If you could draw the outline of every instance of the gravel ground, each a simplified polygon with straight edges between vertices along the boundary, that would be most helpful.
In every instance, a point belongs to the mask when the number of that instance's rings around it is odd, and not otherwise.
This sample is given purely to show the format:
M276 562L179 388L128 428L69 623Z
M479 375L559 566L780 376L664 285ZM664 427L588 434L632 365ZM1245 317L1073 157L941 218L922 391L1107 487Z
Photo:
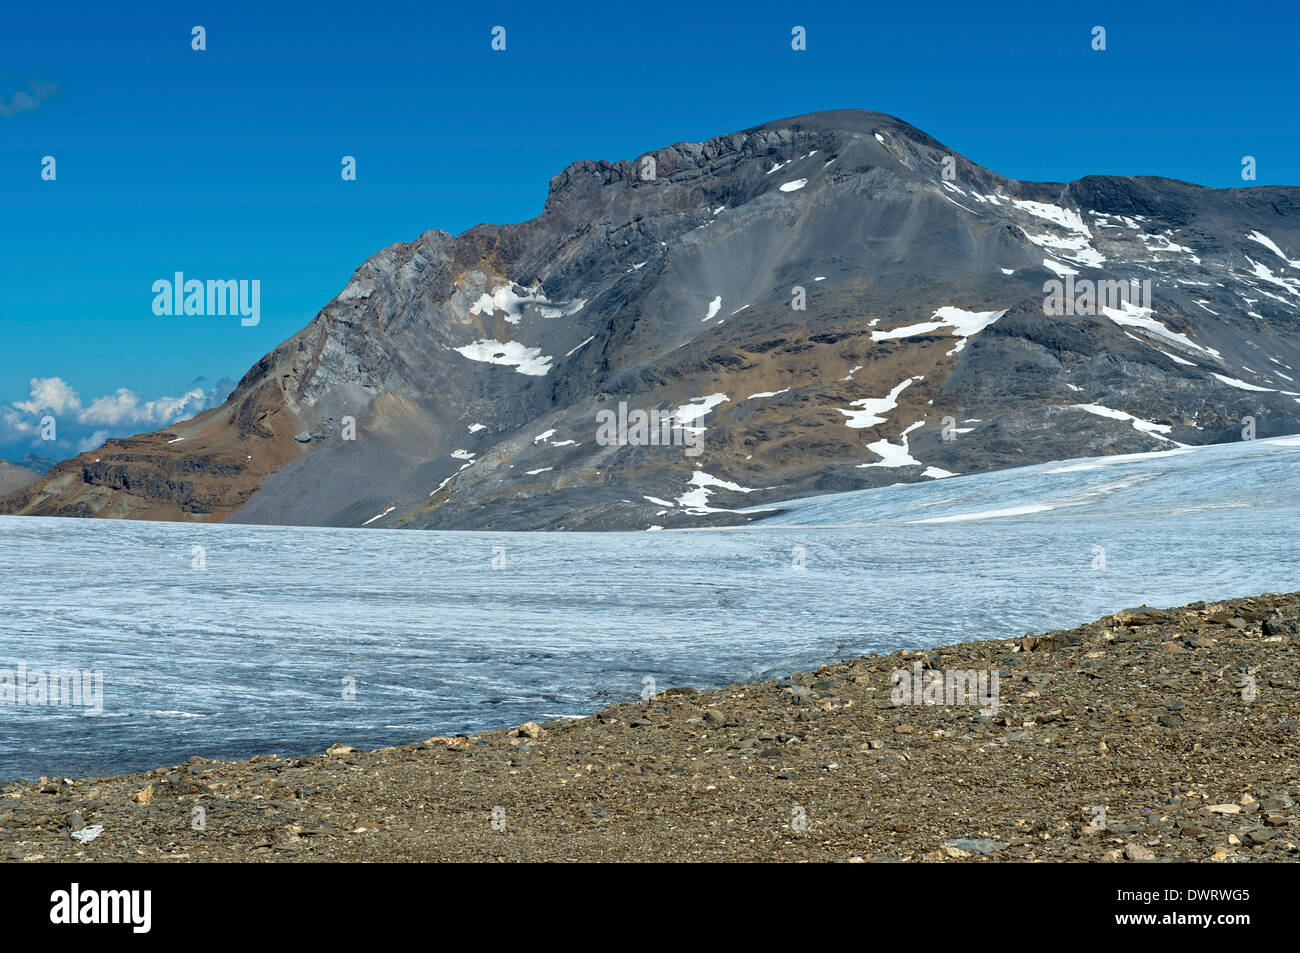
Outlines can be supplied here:
M194 758L185 765L129 776L0 784L0 861L559 861L707 860L981 862L1004 861L1297 861L1300 697L1300 592L1157 610L1132 609L1068 631L848 660L789 678L710 691L671 689L651 700L611 706L593 716L364 752L339 744L320 757L226 762ZM937 698L938 704L899 704L892 672L914 674L919 670L997 672L997 711L970 698Z

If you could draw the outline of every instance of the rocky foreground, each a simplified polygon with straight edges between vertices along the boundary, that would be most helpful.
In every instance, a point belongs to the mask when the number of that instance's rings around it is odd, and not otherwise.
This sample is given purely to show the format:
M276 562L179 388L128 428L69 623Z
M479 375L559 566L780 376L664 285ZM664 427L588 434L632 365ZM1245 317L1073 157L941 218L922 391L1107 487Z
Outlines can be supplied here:
M339 744L319 757L221 762L195 758L185 765L126 777L0 784L0 859L11 861L305 861L554 860L977 861L1296 861L1300 788L1300 592L1159 610L1131 609L1072 630L843 661L785 679L708 691L673 688L650 701L615 705L590 717L364 752ZM971 705L894 704L894 670L914 671L998 671L997 713Z

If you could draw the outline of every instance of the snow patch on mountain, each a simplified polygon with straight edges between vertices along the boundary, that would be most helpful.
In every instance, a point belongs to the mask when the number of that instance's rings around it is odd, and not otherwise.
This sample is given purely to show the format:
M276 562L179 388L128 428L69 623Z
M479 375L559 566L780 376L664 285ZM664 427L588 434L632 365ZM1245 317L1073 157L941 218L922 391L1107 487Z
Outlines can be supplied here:
M1096 404L1073 404L1071 408L1088 412L1095 415L1118 420L1127 421L1137 430L1181 447L1186 446L1165 436L1173 429L1170 425L1157 424L1124 412Z
M1300 260L1289 259L1274 241L1256 229L1245 237L1262 245L1271 251L1289 265L1290 267L1300 269Z
M1201 346L1182 333L1172 331L1160 322L1152 317L1154 313L1153 309L1140 307L1129 301L1124 301L1120 308L1103 308L1102 313L1115 323L1124 327L1135 327L1179 344L1183 346L1220 359L1222 355L1216 349Z
M540 290L540 285L527 289L515 290L520 287L511 282L492 289L491 293L483 293L469 309L472 314L492 316L501 311L507 323L518 324L528 306L533 305L542 317L552 319L569 316L578 312L586 305L586 299L558 302L551 301Z
M708 504L709 497L717 489L723 489L735 492L748 493L755 492L755 488L747 488L733 482L724 480L709 474L702 470L696 470L692 474L689 484L692 488L683 493L676 502L693 515L701 515L712 512L727 512L726 509L713 507Z
M396 505L393 505L362 523L363 526L368 525L385 516L396 508Z
M517 373L532 376L544 376L551 368L552 356L543 355L539 348L531 348L517 342L501 342L494 339L481 339L470 344L451 349L473 361L514 367Z
M1006 309L996 311L974 312L951 306L945 306L938 309L933 316L934 320L882 331L872 331L871 336L873 341L891 340L927 334L944 327L951 327L953 335L959 339L955 347L946 353L950 355L963 349L968 339L995 322L1006 313Z
M837 409L846 417L845 426L855 429L866 429L885 422L887 418L878 415L896 408L899 395L914 382L923 379L919 377L910 377L901 382L890 391L888 395L882 398L865 398L850 402L850 407L862 408L858 410Z
M1078 275L1079 271L1050 259L1045 258L1043 261L1044 266L1058 274L1059 276L1064 277L1071 275Z
M922 463L911 456L908 438L908 434L924 425L923 421L917 421L902 431L900 435L901 445L894 444L885 439L868 444L867 448L881 457L879 461L857 465L860 470L879 467L888 468L897 468L913 466L922 466Z
M1211 372L1214 377L1223 383L1235 388L1248 391L1265 392L1276 392L1275 389L1253 385L1246 382L1217 373Z
M594 339L594 335L592 335L569 351L565 355L566 358L571 356Z
M677 408L673 415L676 422L686 430L695 434L703 434L706 428L688 426L696 421L701 420L711 412L714 407L729 400L725 393L716 393L694 398L688 403Z

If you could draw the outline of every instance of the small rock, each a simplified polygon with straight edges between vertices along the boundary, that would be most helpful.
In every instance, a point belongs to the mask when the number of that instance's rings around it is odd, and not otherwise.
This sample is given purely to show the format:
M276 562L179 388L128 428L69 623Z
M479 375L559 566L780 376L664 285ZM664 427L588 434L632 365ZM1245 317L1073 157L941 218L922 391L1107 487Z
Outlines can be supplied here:
M70 832L70 836L75 840L83 844L89 843L95 839L102 833L104 829L103 825L94 825Z
M1300 620L1285 620L1277 618L1270 618L1263 621L1263 634L1267 637L1280 637L1288 635L1300 635Z
M516 737L535 739L539 737L542 731L540 727L537 723L529 721L519 726L514 733Z
M1155 859L1155 855L1153 851L1140 845L1131 843L1125 846L1123 853L1126 859L1130 861L1151 861Z
M145 804L149 804L152 799L154 789L152 784L147 786L142 790L136 793L133 797L134 803Z

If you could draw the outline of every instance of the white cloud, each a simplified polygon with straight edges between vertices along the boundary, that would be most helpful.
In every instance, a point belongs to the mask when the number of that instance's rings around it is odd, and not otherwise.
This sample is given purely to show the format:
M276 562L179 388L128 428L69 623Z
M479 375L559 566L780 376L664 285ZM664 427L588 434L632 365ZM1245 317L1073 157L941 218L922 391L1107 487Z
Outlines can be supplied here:
M140 394L127 388L119 388L112 394L95 397L87 405L73 387L59 377L30 379L28 398L0 406L0 445L25 443L33 447L44 446L49 452L58 450L84 452L98 446L110 437L131 435L145 431L164 428L222 403L233 388L233 383L224 378L208 390L200 378L183 395L144 400ZM41 441L41 418L48 415L55 418L58 438L52 445Z
M98 448L110 436L109 432L104 430L99 430L84 438L78 441L77 446L77 451L81 453Z
M30 92L21 89L7 97L0 93L0 117L8 117L24 111L36 108L43 101L53 96L58 90L57 84L37 81L29 84Z
M165 397L142 403L140 394L121 387L113 395L97 397L77 415L79 422L92 425L104 425L117 426L145 424L161 427L196 414L208 405L208 393L196 386L181 397Z
M80 397L69 385L60 378L34 378L30 380L30 396L28 401L15 401L12 406L20 411L32 414L52 413L56 415L79 411L81 407Z
M19 439L31 436L37 431L36 421L25 414L19 412L11 406L0 408L0 441Z

